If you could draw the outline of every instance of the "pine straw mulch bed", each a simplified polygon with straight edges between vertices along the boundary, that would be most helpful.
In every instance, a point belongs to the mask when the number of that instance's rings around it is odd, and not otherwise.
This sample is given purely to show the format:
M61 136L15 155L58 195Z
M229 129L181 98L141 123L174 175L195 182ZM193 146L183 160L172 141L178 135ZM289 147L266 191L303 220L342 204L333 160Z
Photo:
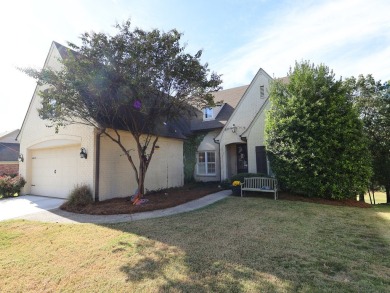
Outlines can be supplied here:
M207 184L203 185L197 184L192 184L177 188L172 188L167 190L163 190L147 194L143 197L149 201L139 206L133 205L131 204L130 197L120 198L115 198L99 202L91 203L84 207L76 206L69 206L65 202L60 208L70 212L95 215L126 214L131 214L169 208L203 197L209 194L217 192L222 190L217 183L213 184ZM299 201L306 202L338 206L343 206L363 208L369 208L372 206L364 202L357 201L353 199L337 200L333 200L318 198L310 198L285 192L279 192L279 200ZM273 194L270 198L270 193L256 193L250 192L245 195L245 197L261 197L273 199Z
M162 190L146 194L143 198L149 201L140 205L133 205L130 200L130 197L117 198L91 203L84 207L78 206L68 206L66 202L60 207L63 210L76 213L98 215L121 214L132 214L142 212L164 209L182 204L205 196L222 190L216 182L212 184L209 183L205 184L191 184L178 188L171 188L166 190Z

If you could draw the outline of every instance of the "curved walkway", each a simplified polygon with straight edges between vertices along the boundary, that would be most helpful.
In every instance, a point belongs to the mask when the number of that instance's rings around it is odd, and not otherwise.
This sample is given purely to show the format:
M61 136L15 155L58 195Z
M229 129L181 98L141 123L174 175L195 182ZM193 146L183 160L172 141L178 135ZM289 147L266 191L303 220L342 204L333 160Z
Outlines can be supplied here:
M165 209L139 213L131 214L101 215L76 214L58 209L30 214L15 218L13 219L22 219L36 221L56 223L95 223L99 224L108 223L114 223L127 222L145 219L162 217L191 211L205 207L227 197L227 196L231 195L231 190L225 190L211 194L175 207Z

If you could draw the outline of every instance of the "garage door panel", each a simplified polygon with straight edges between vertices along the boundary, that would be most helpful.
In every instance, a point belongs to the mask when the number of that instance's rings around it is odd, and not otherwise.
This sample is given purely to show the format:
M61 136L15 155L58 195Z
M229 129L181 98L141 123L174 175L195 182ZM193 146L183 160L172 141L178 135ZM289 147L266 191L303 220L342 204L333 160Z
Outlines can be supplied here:
M57 197L66 198L71 190L76 185L78 176L78 163L79 157L78 155L80 146L73 146L71 147L33 150L32 155L32 182L31 193L37 195L42 195L52 197Z

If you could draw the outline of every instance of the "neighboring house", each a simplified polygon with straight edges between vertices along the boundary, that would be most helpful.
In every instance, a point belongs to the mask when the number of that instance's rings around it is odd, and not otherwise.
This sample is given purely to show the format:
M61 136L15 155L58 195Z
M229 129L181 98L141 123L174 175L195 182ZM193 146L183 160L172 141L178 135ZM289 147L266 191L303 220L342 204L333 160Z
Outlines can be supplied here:
M0 176L5 174L9 175L18 174L19 172L19 163L18 159L19 155L19 143L15 140L19 132L19 129L13 131L2 133L0 133Z
M55 129L47 127L47 121L40 119L37 111L41 106L39 92L46 88L38 85L35 90L18 137L20 144L20 152L24 157L24 162L20 164L20 174L26 179L27 183L23 189L23 194L30 194L66 198L73 187L79 184L86 184L90 186L96 200L103 200L115 197L122 197L134 194L137 187L134 174L130 164L117 144L113 143L109 138L103 135L99 136L96 129L90 126L80 125L69 125L55 133ZM145 190L152 190L183 185L184 178L183 171L183 141L185 137L186 127L182 125L163 125L159 126L158 133L159 137L158 145L146 175ZM59 69L62 65L59 60L67 57L67 48L53 41L43 68ZM136 145L130 133L122 131L122 140L130 151L136 151ZM87 158L81 158L81 149L86 150ZM138 155L134 155L135 163L138 166Z
M270 174L270 170L265 151L264 138L265 113L269 106L268 97L270 83L273 79L261 68L255 76L249 85L221 91L214 94L216 102L222 100L225 102L214 108L203 109L204 116L202 122L197 121L191 124L191 130L197 132L206 131L207 134L199 146L197 156L197 164L195 168L195 179L201 181L217 181L227 179L238 173L248 173L246 172Z

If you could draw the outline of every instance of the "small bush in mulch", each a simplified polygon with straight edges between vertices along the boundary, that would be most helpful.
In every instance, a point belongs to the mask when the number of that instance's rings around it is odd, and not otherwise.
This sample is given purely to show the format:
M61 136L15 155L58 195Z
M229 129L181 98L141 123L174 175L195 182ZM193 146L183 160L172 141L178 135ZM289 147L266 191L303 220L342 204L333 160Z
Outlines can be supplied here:
M92 197L92 193L88 185L79 185L74 188L71 192L68 198L68 200L60 207L66 210L77 209L83 208L92 203L93 201Z
M15 195L19 195L20 192L22 188L26 183L25 179L23 177L15 175L2 175L4 176L0 176L0 198L14 197Z

